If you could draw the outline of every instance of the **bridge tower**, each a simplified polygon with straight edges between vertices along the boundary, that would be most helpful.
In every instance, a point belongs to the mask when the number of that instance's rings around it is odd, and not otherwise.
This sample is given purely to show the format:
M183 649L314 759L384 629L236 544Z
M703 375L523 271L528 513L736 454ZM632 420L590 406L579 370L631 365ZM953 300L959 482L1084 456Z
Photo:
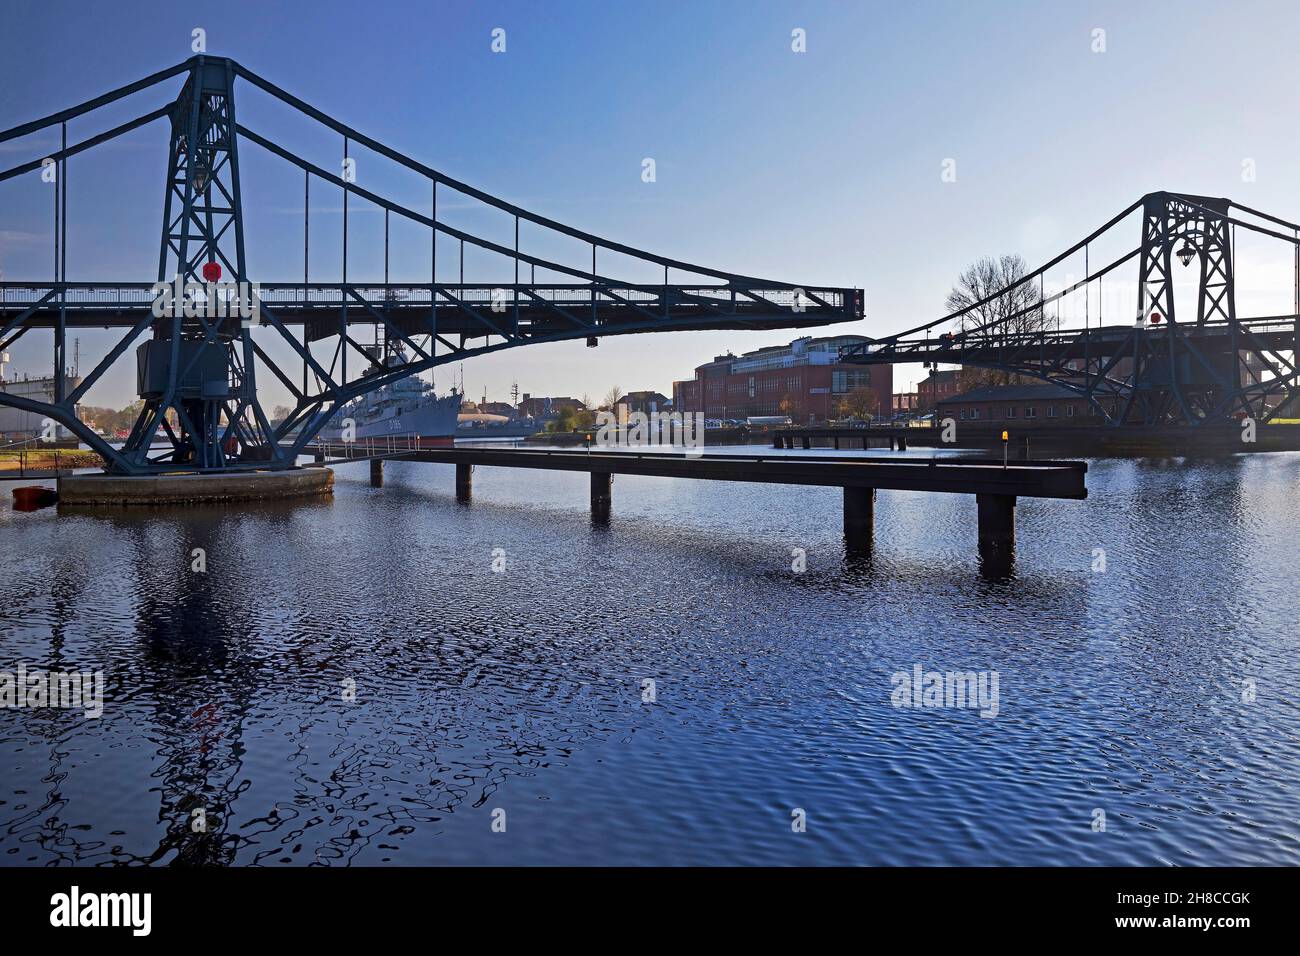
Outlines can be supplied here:
M916 361L995 369L1057 385L1089 403L1093 414L1110 426L1225 426L1245 417L1260 422L1293 415L1300 402L1300 314L1239 317L1235 295L1234 236L1238 227L1292 246L1296 259L1296 304L1300 311L1300 225L1224 199L1161 191L1142 197L1046 264L950 314L896 334L842 350L841 362L866 365ZM1117 324L1092 323L1087 291L1116 269L1131 262L1137 262L1136 315ZM1132 251L1098 268L1089 264L1089 248L1114 229L1127 228L1136 213L1141 213L1140 242ZM1070 295L1083 306L1082 323L1070 322L1054 325L1032 321L1045 305ZM1082 253L1085 276L1046 296L1041 292L1046 272ZM1023 307L976 322L969 318L974 311L1011 297L1022 286L1040 289ZM1181 314L1176 305L1175 278L1180 267L1189 268L1196 261L1195 308L1185 296Z
M161 296L151 337L137 348L137 389L145 406L121 452L134 466L162 460L207 469L254 461L282 467L291 464L270 436L274 433L256 395L254 354L248 319L254 303L246 271L233 86L236 74L231 60L197 57L192 61L187 81L169 113L171 133L156 292ZM160 431L172 448L162 456L150 457Z
M1173 421L1192 422L1238 414L1263 416L1262 396L1254 398L1242 388L1250 373L1239 339L1229 222L1229 200L1158 192L1144 197L1136 327L1151 329L1166 325L1166 332L1158 338L1135 336L1129 407L1136 406L1139 420L1149 422ZM1195 259L1199 266L1195 323L1181 322L1175 306L1173 264L1175 259L1187 268ZM1195 331L1209 322L1225 323L1224 347L1211 350L1194 340Z
M0 281L0 351L31 331L51 329L60 367L67 329L115 328L123 335L71 390L51 402L0 391L0 406L14 407L61 424L103 457L110 471L133 476L179 470L216 472L289 467L332 417L362 396L437 366L527 345L676 330L805 328L862 318L862 290L765 280L658 255L554 221L445 175L311 106L228 58L198 56L54 114L0 132L0 143L55 129L63 146L58 152L0 169L0 184L39 171L153 123L167 124L169 152L156 280L68 281L61 266L50 280ZM297 168L303 175L303 272L300 280L250 283L242 214L239 147L248 144ZM350 145L360 145L427 181L430 205L414 209L305 159L287 147L236 122L235 81L341 136L345 163ZM138 392L144 405L123 447L111 443L79 418L78 406L101 378L132 349L136 353ZM313 182L343 191L343 280L312 281L309 272L309 197ZM348 197L384 211L383 280L348 282ZM174 78L184 83L161 106L78 143L66 143L66 123ZM421 281L389 282L389 218L427 230L431 255ZM447 193L514 219L514 243L496 241L438 220L439 197ZM289 392L288 414L272 425L259 401L254 369ZM521 246L521 224L535 233L529 244L560 236L578 241L581 254L549 259ZM608 273L611 258L620 271L632 260L654 269L633 282ZM465 248L486 258L487 281L465 275ZM254 340L254 329L288 351L276 360ZM437 260L447 239L459 245L459 264ZM67 202L54 206L56 250L66 216ZM332 342L334 357L322 365L311 345ZM348 351L362 354L365 372L349 376ZM290 354L302 362L301 379L293 373ZM374 332L369 346L359 328Z

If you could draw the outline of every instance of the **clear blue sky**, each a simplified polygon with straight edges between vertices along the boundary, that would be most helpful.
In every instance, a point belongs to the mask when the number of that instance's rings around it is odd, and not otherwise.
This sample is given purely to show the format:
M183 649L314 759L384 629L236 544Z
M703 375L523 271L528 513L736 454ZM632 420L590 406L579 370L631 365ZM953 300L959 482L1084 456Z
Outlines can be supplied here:
M333 116L458 178L577 227L678 258L791 282L863 286L868 318L840 329L881 335L938 316L955 273L977 256L1014 251L1036 266L1142 194L1162 188L1230 197L1286 217L1300 216L1295 103L1300 12L1288 2L1040 3L519 2L261 3L96 5L8 0L3 17L6 53L0 67L0 129L44 115L189 57L191 29L204 27L210 54L232 57ZM157 124L70 166L70 279L154 278L167 133ZM664 390L715 353L787 341L793 333L683 333L538 347L465 363L469 395L505 399L512 380L532 394L603 394L611 385ZM245 146L244 189L253 279L290 280L301 276L301 175ZM34 174L0 185L0 267L9 279L50 277L50 189ZM241 120L334 169L338 144L243 85L237 91ZM352 220L350 277L382 276L381 215L358 213ZM313 194L313 274L326 279L337 254L338 200ZM1290 297L1290 261L1279 254L1242 278L1263 308ZM424 209L427 188L361 156L359 179ZM427 238L395 234L394 277L427 280ZM132 100L100 122L70 126L72 140L153 108L179 89L176 83ZM92 405L130 401L133 369L125 369L91 394ZM0 167L35 158L53 143L34 138L0 147ZM48 369L47 351L16 348L16 370ZM82 363L104 347L101 337L85 334ZM507 53L491 53L491 30L506 29ZM640 180L644 157L657 161L657 182ZM807 53L791 52L794 28L806 30ZM956 160L957 182L942 182L942 163ZM509 230L461 211L464 224ZM898 389L918 377L910 368L895 377ZM1094 52L1096 28L1105 30L1105 53ZM1254 163L1255 182L1242 182L1244 160Z

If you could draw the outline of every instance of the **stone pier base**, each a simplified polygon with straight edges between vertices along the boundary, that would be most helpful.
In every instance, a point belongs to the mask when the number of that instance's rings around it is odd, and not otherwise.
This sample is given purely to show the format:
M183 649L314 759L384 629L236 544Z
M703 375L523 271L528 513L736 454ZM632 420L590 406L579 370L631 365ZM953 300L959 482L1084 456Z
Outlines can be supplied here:
M300 469L226 474L176 474L141 476L128 476L97 474L72 476L59 479L59 502L61 506L84 507L143 506L189 504L200 505L226 502L282 499L332 494L333 472L325 468Z

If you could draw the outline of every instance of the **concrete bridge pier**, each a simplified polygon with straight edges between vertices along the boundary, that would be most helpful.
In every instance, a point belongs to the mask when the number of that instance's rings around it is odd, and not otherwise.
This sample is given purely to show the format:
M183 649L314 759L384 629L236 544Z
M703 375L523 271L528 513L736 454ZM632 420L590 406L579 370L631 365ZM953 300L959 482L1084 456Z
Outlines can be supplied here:
M375 458L370 461L370 485L377 488L383 486L383 471L384 461L380 458Z
M473 465L466 463L456 463L455 470L456 496L458 501L467 502L472 499L472 481Z
M977 494L978 528L978 546L981 559L999 565L1009 566L1014 556L1015 544L1015 517L1016 497L1011 495Z
M612 502L612 473L592 471L590 476L591 500L592 519L603 522L608 520Z
M872 549L874 530L874 507L876 492L875 488L844 486L843 491L844 536L847 549L852 552L864 552Z

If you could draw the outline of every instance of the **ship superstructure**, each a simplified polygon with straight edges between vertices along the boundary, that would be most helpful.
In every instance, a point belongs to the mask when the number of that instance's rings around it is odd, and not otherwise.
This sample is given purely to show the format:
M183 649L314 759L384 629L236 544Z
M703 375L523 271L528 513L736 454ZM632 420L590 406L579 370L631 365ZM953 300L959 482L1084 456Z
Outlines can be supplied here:
M325 442L362 441L369 439L396 437L417 441L421 447L449 446L453 443L462 401L461 393L453 389L448 395L439 397L432 385L415 376L409 376L367 393L342 407L320 432L320 439ZM386 366L397 366L408 361L399 349L387 358ZM374 375L384 370L384 366L375 365L365 374Z

